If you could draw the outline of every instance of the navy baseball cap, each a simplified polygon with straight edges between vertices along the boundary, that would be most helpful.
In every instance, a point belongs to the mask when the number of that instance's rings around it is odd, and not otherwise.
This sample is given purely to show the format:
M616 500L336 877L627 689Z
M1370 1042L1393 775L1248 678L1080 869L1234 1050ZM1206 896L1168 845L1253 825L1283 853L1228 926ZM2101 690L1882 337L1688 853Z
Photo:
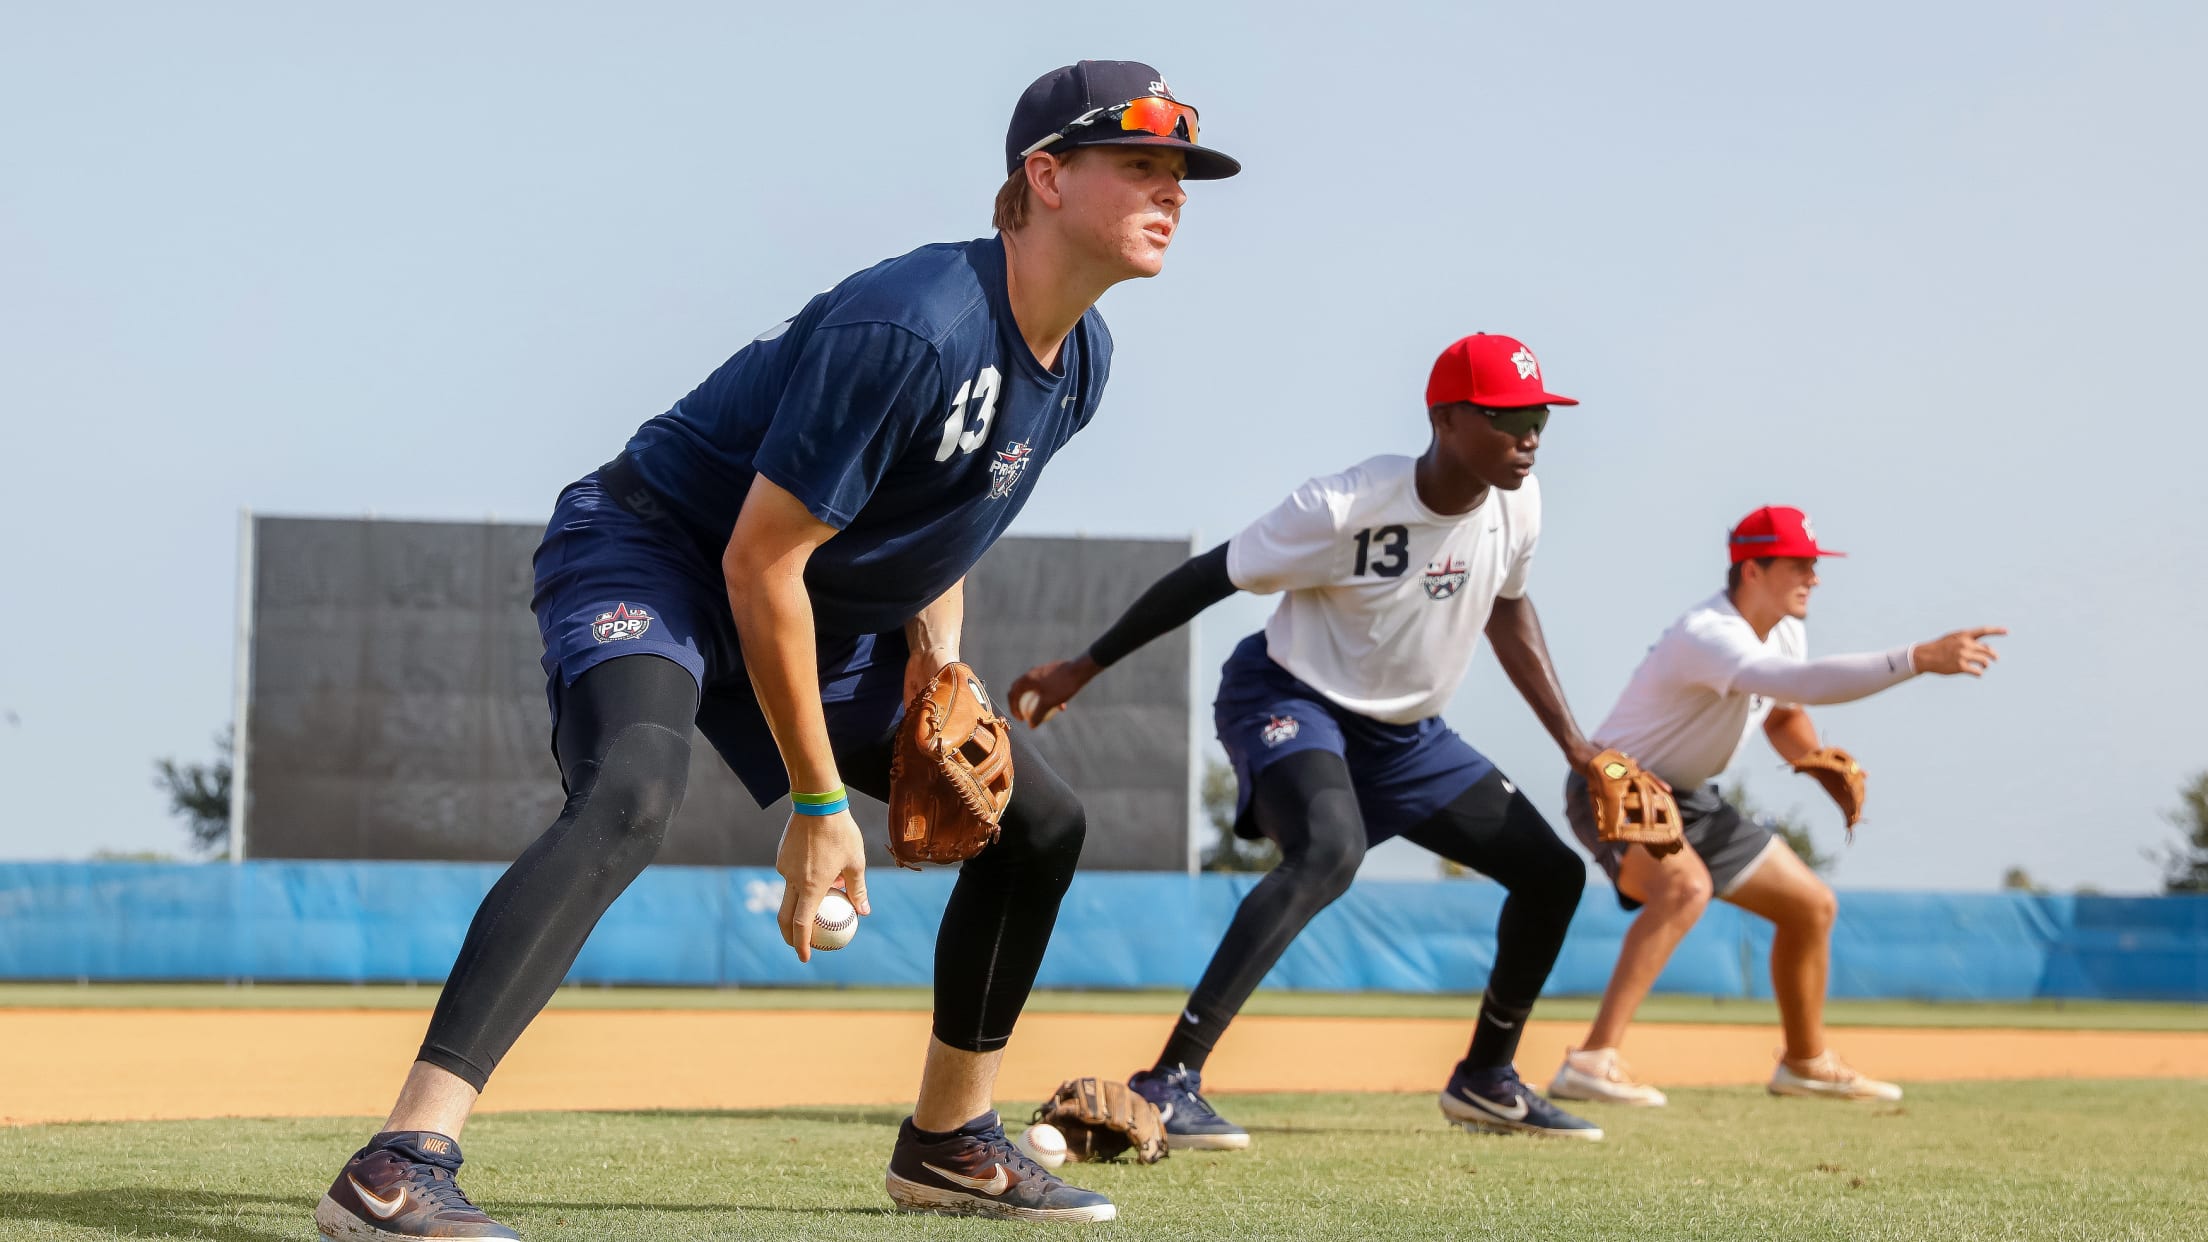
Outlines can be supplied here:
M1038 150L1060 153L1080 146L1105 145L1167 146L1181 150L1187 161L1187 180L1224 179L1241 170L1238 160L1197 144L1196 109L1174 99L1161 73L1144 63L1119 61L1083 61L1045 73L1026 89L1015 108L1006 139L1007 176L1021 168L1028 153Z

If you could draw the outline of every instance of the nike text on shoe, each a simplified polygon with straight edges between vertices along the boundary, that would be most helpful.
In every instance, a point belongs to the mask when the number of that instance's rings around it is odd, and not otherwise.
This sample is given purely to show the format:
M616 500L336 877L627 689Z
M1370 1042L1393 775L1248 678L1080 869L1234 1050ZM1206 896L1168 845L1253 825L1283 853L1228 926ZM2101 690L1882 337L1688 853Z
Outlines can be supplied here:
M1445 1118L1469 1130L1496 1133L1514 1133L1593 1140L1603 1139L1603 1130L1554 1106L1527 1087L1512 1068L1469 1071L1460 1062L1438 1102Z
M991 1111L937 1143L923 1142L909 1117L902 1123L885 1179L886 1192L900 1210L1033 1221L1076 1223L1114 1220L1117 1209L1104 1195L1070 1186L1025 1156L1007 1139L997 1114Z
M1201 1073L1178 1066L1168 1071L1144 1070L1129 1077L1128 1087L1157 1106L1166 1131L1168 1150L1245 1150L1251 1145L1248 1132L1218 1115L1201 1094Z
M518 1239L520 1235L474 1206L459 1188L454 1177L463 1160L457 1143L447 1136L421 1131L380 1133L348 1161L316 1208L315 1222L323 1238L369 1242L424 1242L435 1239Z
M1660 1089L1633 1080L1627 1067L1614 1049L1570 1049L1549 1086L1548 1095L1554 1099L1594 1101L1653 1107L1666 1105L1667 1098Z
M1773 1095L1853 1100L1898 1101L1904 1095L1900 1086L1870 1078L1848 1065L1828 1049L1815 1058L1803 1060L1780 1059L1766 1090Z

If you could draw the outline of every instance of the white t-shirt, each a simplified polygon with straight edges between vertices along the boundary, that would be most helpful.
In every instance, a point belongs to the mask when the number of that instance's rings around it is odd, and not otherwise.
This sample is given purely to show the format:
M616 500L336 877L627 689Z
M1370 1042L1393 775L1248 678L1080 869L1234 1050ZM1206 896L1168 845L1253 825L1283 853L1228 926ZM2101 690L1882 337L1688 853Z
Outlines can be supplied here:
M1734 679L1749 663L1772 655L1799 662L1807 659L1806 628L1800 620L1784 616L1761 641L1723 591L1693 608L1668 628L1644 657L1611 712L1593 734L1594 745L1618 748L1682 792L1701 787L1726 769L1745 740L1761 726L1776 702L1772 697L1734 689Z
M1799 620L1783 616L1762 641L1722 591L1682 616L1652 647L1594 738L1596 745L1619 748L1678 788L1694 789L1724 771L1750 733L1763 723L1774 705L1842 703L1869 696L1915 676L1913 644L1880 651L1806 658L1806 630Z
M1442 516L1429 510L1417 496L1412 457L1383 454L1337 474L1311 479L1228 543L1228 576L1239 589L1255 593L1288 592L1265 626L1270 658L1345 709L1388 723L1410 723L1439 713L1466 673L1496 599L1522 597L1539 533L1539 489L1532 476L1516 491L1494 489L1469 513Z

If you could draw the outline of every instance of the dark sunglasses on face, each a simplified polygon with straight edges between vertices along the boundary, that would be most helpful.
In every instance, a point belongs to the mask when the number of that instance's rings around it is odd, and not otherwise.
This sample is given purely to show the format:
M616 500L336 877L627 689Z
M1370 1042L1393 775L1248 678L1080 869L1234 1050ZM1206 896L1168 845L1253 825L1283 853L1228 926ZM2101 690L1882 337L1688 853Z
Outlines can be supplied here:
M1530 433L1538 434L1544 430L1550 414L1549 407L1539 406L1510 409L1493 409L1475 406L1478 411L1487 416L1498 431L1514 438L1521 438Z

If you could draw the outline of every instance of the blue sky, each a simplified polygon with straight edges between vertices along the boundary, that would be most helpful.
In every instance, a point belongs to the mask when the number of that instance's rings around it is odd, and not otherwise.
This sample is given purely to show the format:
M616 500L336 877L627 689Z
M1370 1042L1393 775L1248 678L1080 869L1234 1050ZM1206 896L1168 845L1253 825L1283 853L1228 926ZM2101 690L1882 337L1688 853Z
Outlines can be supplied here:
M154 755L197 755L229 715L237 511L526 520L749 337L849 271L924 242L985 233L1010 101L1035 73L1083 55L1149 59L1204 113L1206 137L1248 165L1236 181L1196 184L1165 275L1106 298L1119 352L1104 413L1053 465L1020 531L1227 535L1307 475L1423 444L1420 386L1433 353L1465 331L1509 332L1536 346L1553 385L1586 403L1555 418L1540 457L1547 520L1533 591L1574 706L1591 727L1668 620L1719 584L1725 526L1759 503L1799 504L1851 559L1830 565L1810 623L1813 650L1878 648L1978 622L2015 630L1984 683L1922 682L1817 716L1872 772L1870 817L1835 877L1842 886L1985 888L2013 863L2051 886L2145 890L2178 784L2208 763L2208 662L2191 636L2208 602L2200 343L2206 335L2208 10L2185 4L1188 6L1179 10L820 5L769 15L730 5L17 6L0 41L0 396L12 504L0 582L16 638L0 667L0 858L179 845L148 775ZM1562 760L1485 657L1449 714L1554 814ZM1837 814L1758 743L1741 764L1759 796L1803 811L1837 849ZM1242 597L1202 619L1204 694L1231 643L1262 622L1267 602Z

